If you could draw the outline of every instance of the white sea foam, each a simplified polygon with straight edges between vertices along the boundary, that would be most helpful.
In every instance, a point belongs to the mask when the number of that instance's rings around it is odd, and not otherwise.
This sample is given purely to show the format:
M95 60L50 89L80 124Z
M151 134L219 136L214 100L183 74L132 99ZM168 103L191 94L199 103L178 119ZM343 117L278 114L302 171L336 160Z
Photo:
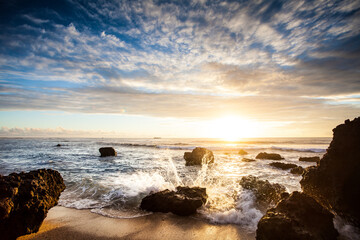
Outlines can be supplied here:
M347 222L339 216L336 216L334 219L334 225L335 227L338 231L340 236L337 238L340 240L359 240L360 238L360 234L359 229L352 225Z
M220 212L216 212L210 213L206 216L211 222L225 224L231 223L233 224L237 224L252 231L256 230L257 224L263 215L261 211L256 208L255 197L252 192L247 190L244 190L239 193L239 197L235 208L226 211Z

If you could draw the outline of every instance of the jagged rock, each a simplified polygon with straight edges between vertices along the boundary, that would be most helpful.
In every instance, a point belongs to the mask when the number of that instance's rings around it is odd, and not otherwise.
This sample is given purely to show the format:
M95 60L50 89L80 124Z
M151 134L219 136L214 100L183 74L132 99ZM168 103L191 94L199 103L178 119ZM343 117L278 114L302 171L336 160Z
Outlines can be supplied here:
M259 202L268 203L277 203L284 195L281 194L286 193L286 188L283 186L279 184L271 184L269 181L265 180L261 180L254 176L250 175L244 177L240 180L240 184L244 189L248 189L253 191L256 197Z
M40 226L45 218L49 209L57 204L60 194L65 188L62 177L59 172L49 169L41 169L25 173L13 173L7 176L0 176L0 227L1 239L15 239L19 236L36 232L38 231Z
M292 169L298 167L296 164L285 163L279 162L273 162L268 165L285 170L290 169Z
M245 151L246 150L240 149L238 153L240 155L246 155L249 153Z
M101 152L101 157L113 156L117 156L117 153L113 147L103 147L99 149L100 154Z
M272 153L260 152L262 153L259 153L256 157L256 159L260 159L273 160L280 160L284 159L280 154Z
M198 165L202 165L203 163L208 164L213 163L214 161L214 156L212 151L205 148L197 147L191 152L185 152L184 154L184 158L186 162L186 166Z
M206 188L194 187L180 187L180 186L176 188L176 192L168 190L168 189L163 191L151 194L142 199L140 207L145 210L155 212L171 212L175 214L183 216L187 216L195 213L198 208L205 204L207 199Z
M312 157L301 157L300 156L299 161L310 162L318 162L320 159L320 157L316 156Z
M333 131L333 139L328 148L326 153L316 166L307 168L300 183L303 191L313 197L319 202L329 209L333 210L339 215L351 222L356 226L360 227L360 157L360 116L352 121L346 120L344 124L338 125Z
M242 160L240 161L245 162L251 162L256 161L254 159L246 158L242 158Z
M290 172L290 173L295 174L296 174L300 175L304 173L305 169L303 167L299 166L296 167L291 169Z
M256 240L302 240L306 239L319 240L337 240L338 233L334 227L333 220L333 214L332 214L309 196L303 193L297 192L293 192L289 197L284 199L278 203L276 207L269 209L265 215L261 219L258 224L256 235Z

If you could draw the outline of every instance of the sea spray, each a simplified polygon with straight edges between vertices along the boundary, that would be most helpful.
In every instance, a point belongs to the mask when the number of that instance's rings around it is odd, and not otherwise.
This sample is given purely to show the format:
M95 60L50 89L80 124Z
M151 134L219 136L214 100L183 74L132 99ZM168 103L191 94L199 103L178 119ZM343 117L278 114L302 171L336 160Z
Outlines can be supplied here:
M183 185L183 183L181 179L178 174L178 172L175 166L172 158L169 153L168 160L169 164L169 168L167 170L168 176L172 176L172 179L174 179L175 183L176 186Z

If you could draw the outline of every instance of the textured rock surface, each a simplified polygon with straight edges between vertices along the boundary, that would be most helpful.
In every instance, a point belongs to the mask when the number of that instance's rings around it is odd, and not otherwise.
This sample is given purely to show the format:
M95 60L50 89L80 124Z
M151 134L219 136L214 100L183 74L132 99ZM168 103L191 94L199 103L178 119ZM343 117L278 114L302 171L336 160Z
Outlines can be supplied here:
M300 156L299 161L310 162L318 162L320 159L320 157L316 156L312 157L301 157Z
M265 180L260 180L256 177L251 175L243 177L240 181L240 184L243 188L248 189L253 191L258 201L266 203L277 203L284 195L282 194L286 193L286 188L283 186L279 184L271 184L269 181Z
M280 160L284 159L280 154L272 153L260 152L262 153L259 153L256 157L256 159L260 159L273 160Z
M202 165L204 163L209 164L214 162L214 157L213 152L205 148L196 147L192 152L185 152L184 154L184 158L186 162L186 166L198 165Z
M266 214L262 217L258 224L258 227L256 233L256 239L261 240L302 240L306 239L321 240L333 240L337 239L338 234L333 224L333 215L327 210L312 198L303 193L294 192L288 197L279 202L277 206L268 210Z
M342 124L333 129L333 139L326 153L316 166L307 168L300 183L303 191L311 196L328 208L333 210L347 220L353 222L358 228L360 225L360 157L360 118L357 118L352 121L347 120Z
M304 173L305 169L303 167L299 166L296 167L291 169L290 172L290 173L295 174L296 174L300 175Z
M18 174L14 173L7 176L0 176L0 227L1 239L14 239L19 236L32 233L37 232L49 209L57 204L60 194L65 188L62 177L59 172L49 169L42 169L25 173L23 172Z
M196 210L204 204L205 204L207 199L206 188L194 187L177 187L176 192L168 190L163 191L151 194L142 199L140 207L141 208L148 211L159 212L171 212L175 214L183 216L187 216L196 213Z
M103 147L99 149L99 151L101 155L101 157L113 156L117 156L117 153L113 147Z

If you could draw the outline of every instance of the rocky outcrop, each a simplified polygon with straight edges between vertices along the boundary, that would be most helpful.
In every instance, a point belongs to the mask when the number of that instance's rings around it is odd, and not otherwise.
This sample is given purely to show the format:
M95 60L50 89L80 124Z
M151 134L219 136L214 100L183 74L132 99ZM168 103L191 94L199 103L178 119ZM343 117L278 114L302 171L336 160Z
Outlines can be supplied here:
M316 166L307 168L300 183L304 192L313 197L319 202L328 208L334 211L358 227L360 226L360 157L360 117L351 121L347 120L342 124L333 129L333 139L328 148L326 153Z
M296 164L287 163L277 162L273 162L269 164L271 166L285 170L286 170L290 169L290 173L295 174L301 174L305 171L304 170L301 166L297 166Z
M256 159L260 159L273 160L281 160L285 159L279 154L273 153L260 152L262 153L259 153L256 157Z
M140 208L148 211L157 212L171 212L175 214L183 216L187 216L196 213L196 210L204 204L205 204L207 199L206 188L194 187L177 187L176 192L168 190L160 191L162 192L153 193L143 198L141 203Z
M320 159L320 157L316 156L312 157L301 157L300 156L299 161L310 162L318 162Z
M113 156L117 156L117 153L113 147L103 147L99 149L99 151L101 155L101 157Z
M7 176L0 176L0 227L1 239L15 239L19 236L32 233L37 232L44 219L46 216L49 209L57 204L60 194L65 188L63 180L59 172L49 169L42 169L25 173L13 173Z
M242 160L240 161L245 162L254 162L255 160L254 159L246 158L242 158Z
M246 155L249 153L245 151L246 150L240 149L238 153L240 155Z
M290 172L290 173L295 174L302 175L304 172L306 170L302 167L301 166L297 166L297 167L291 169Z
M214 157L213 152L205 148L197 147L191 152L185 152L184 154L184 158L186 162L186 166L199 165L205 164L209 164L214 162Z
M268 165L285 170L291 169L297 167L297 165L295 164L286 163L278 162L273 162Z
M269 181L265 180L261 180L254 176L250 175L248 176L243 177L240 181L240 185L245 189L251 190L255 193L254 194L259 202L268 204L271 203L276 203L285 196L287 192L285 187L279 184L271 184Z
M258 224L256 235L256 240L302 240L306 239L319 240L336 240L338 235L338 234L333 224L333 214L332 214L318 203L312 198L303 193L297 192L293 192L289 197L284 199L278 203L276 207L269 209L265 215L261 219Z

